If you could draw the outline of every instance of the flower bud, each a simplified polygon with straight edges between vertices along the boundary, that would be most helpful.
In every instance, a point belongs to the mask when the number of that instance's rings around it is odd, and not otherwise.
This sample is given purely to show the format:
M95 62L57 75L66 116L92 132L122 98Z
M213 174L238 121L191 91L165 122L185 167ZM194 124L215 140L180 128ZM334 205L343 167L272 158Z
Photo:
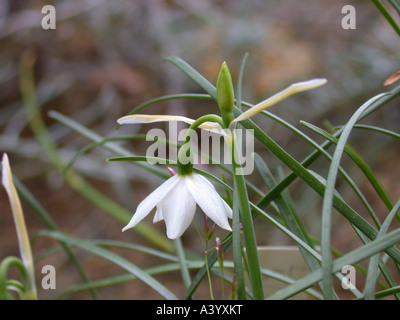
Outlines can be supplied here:
M232 112L234 105L234 92L231 75L226 62L223 62L220 71L217 81L217 102L219 107L221 111L222 117L227 127L231 121L232 121L234 117Z

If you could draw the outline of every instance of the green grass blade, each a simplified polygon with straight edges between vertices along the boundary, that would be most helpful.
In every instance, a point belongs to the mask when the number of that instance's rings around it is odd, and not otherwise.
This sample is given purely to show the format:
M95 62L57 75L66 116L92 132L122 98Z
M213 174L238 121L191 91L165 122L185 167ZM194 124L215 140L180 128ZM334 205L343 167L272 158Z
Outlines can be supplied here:
M295 214L291 209L288 203L284 199L283 195L279 195L275 200L280 213L288 229L309 245L311 246L313 244L309 240L309 236L305 232L304 226L302 226L298 218ZM254 155L255 164L268 189L272 189L276 186L276 182L270 170L263 159L257 154ZM321 267L320 266L319 262L300 246L300 250L304 257L311 270L315 270Z
M389 0L389 1L394 8L396 9L400 16L400 1L398 0Z
M82 249L116 264L117 265L134 275L152 288L158 293L162 296L167 299L176 300L177 298L174 294L159 282L142 270L135 265L123 258L116 254L112 252L97 246L87 241L73 237L63 233L54 231L41 231L38 235L49 237L67 243L72 246Z
M217 94L215 86L213 85L205 78L186 62L178 57L174 56L168 58L165 60L173 64L177 67L196 83L198 85L216 101L217 101Z
M372 0L372 1L381 13L389 23L392 27L397 33L400 37L400 28L389 12L381 2L380 0Z
M364 129L373 131L377 132L382 133L395 138L400 139L400 134L394 132L389 130L378 127L375 126L358 124L359 125L355 125L354 128L359 129Z
M393 207L392 201L388 194L377 178L375 176L374 172L356 151L347 144L344 149L345 153L353 160L362 171L373 187L382 201L390 211ZM327 139L336 144L338 143L338 139L334 137L325 131L311 124L304 122L302 124Z
M58 112L54 111L50 111L49 114L50 117L60 122L74 131L80 134L95 143L99 143L105 149L117 155L124 156L134 156L133 153L123 148L116 144L109 142L103 143L104 138L96 133L83 126L74 120ZM168 178L169 176L166 172L161 170L157 166L152 166L146 163L147 164L138 164L136 165L162 178Z
M335 185L341 159L349 136L355 123L359 120L360 115L375 101L385 94L381 94L372 98L363 104L352 116L345 126L339 139L334 153L332 159L328 174L326 186L323 201L322 215L321 238L322 262L323 282L322 280L324 295L326 299L333 299L334 297L332 294L333 288L333 284L331 275L332 273L331 242L332 220L331 216L332 214L333 200L335 191Z
M144 246L135 244L133 243L114 240L94 239L90 239L92 240L85 240L97 246L115 247L120 248L138 251L158 258L173 262L178 262L178 258L174 255L168 253Z
M315 152L318 152L329 160L331 161L332 157L326 150L332 143L328 140L321 145L321 146L314 141L309 137L295 127L290 124L282 119L266 111L264 111L261 113L267 116L288 128L288 129L292 131L314 147L317 150L308 157L309 160L317 158L312 154L318 155ZM341 174L351 187L359 198L365 207L372 218L376 226L379 227L380 225L379 221L374 211L366 198L356 184L342 167L338 167ZM307 159L300 163L306 167L312 163ZM342 129L336 133L338 136ZM289 176L283 180L281 181L284 182ZM300 123L304 123L301 120ZM337 141L336 139L331 141ZM325 179L324 182L325 185Z
M262 130L250 120L245 120L241 124L248 129L254 130L254 134L257 139L280 160L294 172L292 173L300 178L319 194L323 197L325 189L325 185L319 181L316 177L305 168L296 160L292 157L274 141ZM369 239L374 239L378 232L363 218L339 197L335 195L333 199L333 207L345 217L352 224L362 231ZM390 248L387 253L398 263L400 260L400 251L395 248ZM279 194L284 189L276 189L278 190L273 190L275 193L261 200L263 206ZM288 181L293 178L291 176Z
M239 110L242 110L242 86L244 70L245 64L247 60L248 56L248 54L247 52L244 56L240 67L238 79L236 94L237 99L236 101L236 105Z
M345 265L353 265L376 254L400 243L400 229L397 229L377 239L372 241L365 245L352 251L333 261L332 272L340 272ZM322 279L323 275L322 268L304 277L297 281L293 284L288 286L276 293L267 298L273 300L287 299L311 286Z
M189 271L187 264L187 262L184 251L181 239L179 238L175 240L174 241L176 250L178 258L180 269L180 270L184 284L187 290L188 287L189 288L191 281Z
M375 290L376 282L378 278L379 274L379 262L380 254L375 254L371 259L369 264L364 293L364 299L369 300L375 300ZM383 236L388 230L391 223L400 207L400 202L399 200L390 212L383 223L380 229L376 238L377 239Z
M382 290L376 293L375 298L378 299L384 298L388 296L399 294L400 294L400 285L388 289Z

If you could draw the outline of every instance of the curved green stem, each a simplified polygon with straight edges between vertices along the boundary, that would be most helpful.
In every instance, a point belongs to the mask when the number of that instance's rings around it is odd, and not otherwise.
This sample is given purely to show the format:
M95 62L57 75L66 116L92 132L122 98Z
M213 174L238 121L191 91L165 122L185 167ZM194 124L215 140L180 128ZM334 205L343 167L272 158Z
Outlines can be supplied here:
M10 267L15 266L19 271L23 279L23 282L26 283L27 281L27 276L25 268L22 262L19 258L12 256L6 258L1 262L0 267L0 300L12 300L12 296L10 294L7 290L7 277L8 271ZM21 297L21 298L24 296L22 292Z
M177 161L178 167L178 174L182 175L186 175L192 173L193 169L193 160L190 148L190 141L192 133L202 124L206 122L216 122L223 128L225 128L225 124L220 116L213 114L209 114L203 116L199 118L189 127L185 138L185 142L179 150L178 155Z

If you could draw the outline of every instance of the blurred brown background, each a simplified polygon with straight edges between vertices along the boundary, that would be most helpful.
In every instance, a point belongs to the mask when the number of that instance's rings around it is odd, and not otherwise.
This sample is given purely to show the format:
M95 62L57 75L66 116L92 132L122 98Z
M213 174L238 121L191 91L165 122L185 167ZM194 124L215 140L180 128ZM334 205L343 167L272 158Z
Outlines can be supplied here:
M35 74L36 92L43 118L65 162L69 161L88 141L50 118L47 111L55 110L69 116L104 137L132 134L136 132L146 133L151 126L126 126L117 132L116 119L125 115L139 104L162 95L185 93L203 93L194 83L172 65L162 60L171 55L180 56L214 84L221 64L227 61L235 82L243 56L248 53L243 85L243 100L255 103L294 82L319 77L328 78L328 84L321 88L290 98L269 110L307 133L318 141L322 140L299 125L300 119L323 127L325 119L334 125L343 124L362 103L376 94L389 89L382 86L385 79L400 69L398 36L370 1L337 0L333 1L305 0L261 1L161 0L72 0L66 1L0 0L0 151L9 153L13 172L35 196L52 216L62 231L83 238L117 239L146 245L150 244L133 232L121 234L122 224L91 204L65 184L59 174L49 162L28 126L19 86L19 69L22 55L28 52L35 57ZM140 200L163 181L128 163L106 163L110 153L96 147L76 161L74 168L100 190L132 212ZM351 141L374 169L384 186L395 200L400 197L399 176L399 144L392 139L361 131L354 131ZM295 183L291 189L298 211L309 231L318 236L321 199L300 183ZM301 160L312 151L311 147L280 125L262 116L253 119L295 158ZM146 113L178 114L193 117L218 110L215 103L195 100L180 99L161 103L146 109ZM5 192L0 191L0 259L10 255L19 255L13 221ZM160 298L152 290L136 281L100 290L100 297L107 299L143 299ZM40 280L40 266L50 263L57 268L57 286L61 289L82 281L62 251L39 261L37 273ZM77 250L77 254L91 279L120 274L121 270L102 260ZM399 131L400 110L394 101L364 122ZM358 244L350 226L335 215L337 226L333 234L333 244L345 252ZM291 243L278 231L260 220L255 229L263 231L258 239L260 245L283 245ZM48 3L56 7L57 21L56 30L42 30L41 25L41 8ZM355 5L357 12L357 30L345 30L341 27L342 7L347 4ZM116 250L141 268L152 266L156 261L144 254ZM31 209L23 202L30 236L45 226ZM184 292L178 273L157 278L179 295ZM201 255L199 240L187 231L183 238L184 245ZM38 237L34 244L34 254L39 255L57 243ZM387 213L367 183L363 189L381 216ZM148 144L143 140L123 145L139 154L144 154ZM349 170L360 184L364 181L360 172L349 163ZM322 159L312 169L326 174L327 162ZM267 152L262 152L273 170L280 164ZM91 299L90 294L85 292L64 297L70 299ZM55 297L55 292L41 291L38 295L45 299ZM354 208L360 204L350 196L347 200ZM262 184L256 176L250 178L263 190ZM155 227L164 231L163 222ZM208 298L206 284L203 297Z

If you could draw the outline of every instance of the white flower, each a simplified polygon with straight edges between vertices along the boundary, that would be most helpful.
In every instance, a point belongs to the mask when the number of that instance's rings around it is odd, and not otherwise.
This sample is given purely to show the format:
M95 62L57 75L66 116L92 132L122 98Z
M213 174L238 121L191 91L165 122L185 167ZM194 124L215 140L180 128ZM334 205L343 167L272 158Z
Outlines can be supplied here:
M179 238L189 226L193 219L196 209L196 203L201 208L204 213L220 227L228 231L232 231L227 218L232 218L232 210L220 196L217 192L214 187L207 179L200 175L192 172L191 174L183 175L176 174L167 180L149 195L139 204L135 213L129 223L121 230L124 231L135 226L151 212L153 208L157 207L153 222L165 220L168 238L173 239Z

